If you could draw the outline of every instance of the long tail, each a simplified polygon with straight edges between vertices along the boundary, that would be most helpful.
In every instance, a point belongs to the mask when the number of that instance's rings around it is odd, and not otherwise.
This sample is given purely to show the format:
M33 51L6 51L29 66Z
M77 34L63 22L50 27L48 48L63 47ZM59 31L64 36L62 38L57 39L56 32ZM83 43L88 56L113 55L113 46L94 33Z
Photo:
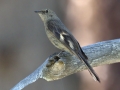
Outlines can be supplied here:
M88 70L95 81L101 82L100 81L100 79L99 78L93 69L87 61L87 57L81 49L81 52L77 53L79 54L75 56L78 56L79 59L83 61L88 69Z

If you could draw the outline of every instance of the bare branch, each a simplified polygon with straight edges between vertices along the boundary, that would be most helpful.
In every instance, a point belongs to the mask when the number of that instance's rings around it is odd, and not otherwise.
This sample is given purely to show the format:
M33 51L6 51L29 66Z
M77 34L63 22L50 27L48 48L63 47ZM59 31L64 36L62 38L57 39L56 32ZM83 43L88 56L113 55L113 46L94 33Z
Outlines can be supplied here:
M85 64L79 60L74 56L66 52L61 52L60 54L56 53L48 57L46 61L36 70L31 74L21 81L14 87L10 90L20 90L27 86L28 85L34 82L39 78L42 78L48 81L50 81L57 80L72 74L77 72L80 71L84 70L87 68L83 65ZM106 64L110 64L120 62L120 39L115 39L117 40L113 40L105 41L90 45L87 46L82 48L85 53L88 57L89 60L87 61L92 65L90 66L94 67Z

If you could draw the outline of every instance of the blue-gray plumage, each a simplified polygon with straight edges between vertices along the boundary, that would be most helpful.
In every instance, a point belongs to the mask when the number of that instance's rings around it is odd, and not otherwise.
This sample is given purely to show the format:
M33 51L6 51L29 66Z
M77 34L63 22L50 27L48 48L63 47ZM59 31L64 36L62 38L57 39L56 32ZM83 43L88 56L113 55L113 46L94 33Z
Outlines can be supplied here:
M93 69L87 61L88 58L87 57L81 48L79 43L78 42L70 32L61 21L53 11L49 9L49 10L47 9L45 9L40 11L36 11L34 12L38 13L44 23L46 33L49 39L55 47L56 47L64 51L70 52L72 54L76 56L81 60L84 62L90 73L95 81L99 81L100 82L99 78L96 74Z

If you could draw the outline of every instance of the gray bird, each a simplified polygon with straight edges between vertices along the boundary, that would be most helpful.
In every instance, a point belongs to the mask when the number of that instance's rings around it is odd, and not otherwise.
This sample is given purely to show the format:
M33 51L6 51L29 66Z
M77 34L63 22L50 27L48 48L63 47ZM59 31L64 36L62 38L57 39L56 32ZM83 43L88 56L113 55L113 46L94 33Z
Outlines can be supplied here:
M63 50L61 51L66 51L78 57L79 59L83 61L88 69L94 80L100 82L100 79L99 78L93 69L87 61L88 58L87 57L81 48L79 43L78 42L71 33L65 26L53 11L49 9L45 9L40 11L36 11L34 12L38 13L42 20L44 24L46 33L49 39L53 45L59 49Z

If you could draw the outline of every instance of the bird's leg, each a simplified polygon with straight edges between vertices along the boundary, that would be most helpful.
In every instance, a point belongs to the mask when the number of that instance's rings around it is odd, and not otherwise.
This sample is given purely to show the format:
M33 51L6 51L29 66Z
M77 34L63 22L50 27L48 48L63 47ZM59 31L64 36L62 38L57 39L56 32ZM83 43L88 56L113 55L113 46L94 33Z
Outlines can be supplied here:
M59 53L60 54L64 52L66 51L60 51L58 54L59 57Z
M53 58L49 59L49 61L47 65L46 66L46 67L50 67L54 65L58 60L59 62L60 56L59 58L59 54L63 52L62 50L60 53L56 54Z
M64 52L66 51L60 51L54 58L57 62L60 58L59 55Z

